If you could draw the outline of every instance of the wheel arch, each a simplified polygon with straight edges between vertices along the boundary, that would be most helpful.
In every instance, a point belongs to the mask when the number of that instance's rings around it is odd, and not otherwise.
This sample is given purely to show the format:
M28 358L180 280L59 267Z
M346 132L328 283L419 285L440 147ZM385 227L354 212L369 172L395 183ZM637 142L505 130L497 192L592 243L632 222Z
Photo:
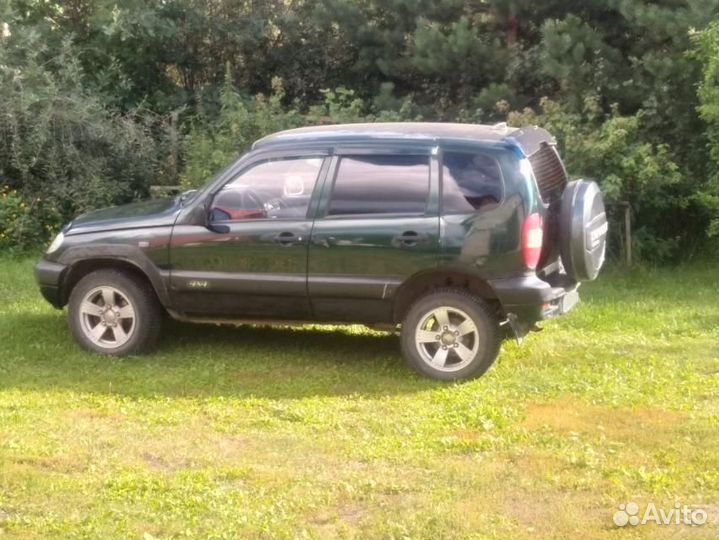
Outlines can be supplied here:
M169 296L165 280L156 267L143 253L129 253L133 249L129 246L113 246L114 249L96 249L89 252L85 249L74 252L70 250L62 255L60 262L69 266L64 273L61 288L62 305L67 303L72 290L82 278L92 272L102 269L111 269L121 271L150 286L163 307L169 307Z
M493 288L488 281L479 276L457 269L440 267L435 269L423 271L412 276L402 283L394 296L393 307L393 318L396 323L401 322L412 304L417 298L434 289L451 287L469 291L500 311L501 307L499 300Z

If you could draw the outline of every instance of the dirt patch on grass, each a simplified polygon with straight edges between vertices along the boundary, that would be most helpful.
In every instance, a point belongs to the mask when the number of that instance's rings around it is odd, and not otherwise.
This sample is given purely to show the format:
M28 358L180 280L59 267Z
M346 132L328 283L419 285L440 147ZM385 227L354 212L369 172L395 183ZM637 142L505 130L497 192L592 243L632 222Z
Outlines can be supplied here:
M152 470L160 472L173 472L184 469L189 468L192 464L189 460L180 458L176 459L170 459L167 457L148 452L143 452L139 455L147 467Z
M68 412L68 416L73 419L81 421L86 420L110 420L114 422L124 421L126 420L126 416L117 412L111 411L88 409L76 409Z
M564 536L577 537L604 537L612 527L611 519L612 509L603 503L600 498L585 493L569 492L548 492L544 494L513 492L505 498L503 508L509 518L515 523L522 535L531 538L542 538Z
M340 503L337 507L331 508L321 509L309 518L310 523L320 528L323 532L330 533L330 536L321 535L323 537L330 537L338 532L338 529L344 525L355 526L368 514L367 508L361 504L351 501Z
M185 469L200 468L214 465L219 466L233 466L245 461L246 442L243 437L223 435L203 429L189 430L184 428L179 430L169 430L164 435L135 444L129 445L126 454L130 461L141 462L149 469L159 472L172 473Z
M86 471L88 467L87 460L78 456L74 457L64 456L52 456L48 457L22 457L14 460L15 464L30 467L43 472L48 472L64 474L68 474L81 473Z
M685 413L655 409L615 409L593 405L571 398L563 398L556 401L545 403L530 404L527 409L526 417L521 426L532 431L547 429L559 434L577 433L581 434L598 435L602 434L608 438L622 440L629 438L638 443L646 442L654 447L657 439L675 432L686 418Z

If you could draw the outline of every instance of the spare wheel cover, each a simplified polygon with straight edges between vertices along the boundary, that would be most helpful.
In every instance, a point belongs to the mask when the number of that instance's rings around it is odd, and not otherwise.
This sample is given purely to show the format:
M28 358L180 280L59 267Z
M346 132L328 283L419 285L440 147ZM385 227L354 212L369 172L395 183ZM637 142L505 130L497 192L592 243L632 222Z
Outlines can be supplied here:
M578 281L592 280L596 278L604 262L606 250L606 239L608 226L602 194L596 182L584 180L577 180L567 184L562 197L560 216L560 251L563 264L569 276Z

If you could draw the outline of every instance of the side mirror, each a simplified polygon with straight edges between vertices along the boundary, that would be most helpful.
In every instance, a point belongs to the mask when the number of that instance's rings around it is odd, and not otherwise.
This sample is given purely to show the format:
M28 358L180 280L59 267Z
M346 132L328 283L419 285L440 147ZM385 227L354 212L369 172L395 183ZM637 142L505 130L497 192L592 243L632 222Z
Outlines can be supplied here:
M221 234L226 234L230 232L230 228L228 225L224 224L215 224L211 222L208 222L207 227L207 229L213 232Z
M204 224L207 229L213 232L221 234L226 234L230 232L230 228L227 224L215 223L213 221L213 212L211 204L213 197L209 196L204 205Z

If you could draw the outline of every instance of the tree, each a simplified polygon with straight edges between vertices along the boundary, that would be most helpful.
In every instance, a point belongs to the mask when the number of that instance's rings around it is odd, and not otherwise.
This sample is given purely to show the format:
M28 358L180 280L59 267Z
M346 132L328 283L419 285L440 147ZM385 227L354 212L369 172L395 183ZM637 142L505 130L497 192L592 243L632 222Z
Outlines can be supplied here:
M714 22L707 29L695 36L697 58L701 61L703 68L703 75L699 90L700 105L698 109L702 118L708 126L707 135L711 166L708 178L702 187L695 193L695 199L705 211L710 222L709 229L709 234L713 236L719 235L719 23Z

